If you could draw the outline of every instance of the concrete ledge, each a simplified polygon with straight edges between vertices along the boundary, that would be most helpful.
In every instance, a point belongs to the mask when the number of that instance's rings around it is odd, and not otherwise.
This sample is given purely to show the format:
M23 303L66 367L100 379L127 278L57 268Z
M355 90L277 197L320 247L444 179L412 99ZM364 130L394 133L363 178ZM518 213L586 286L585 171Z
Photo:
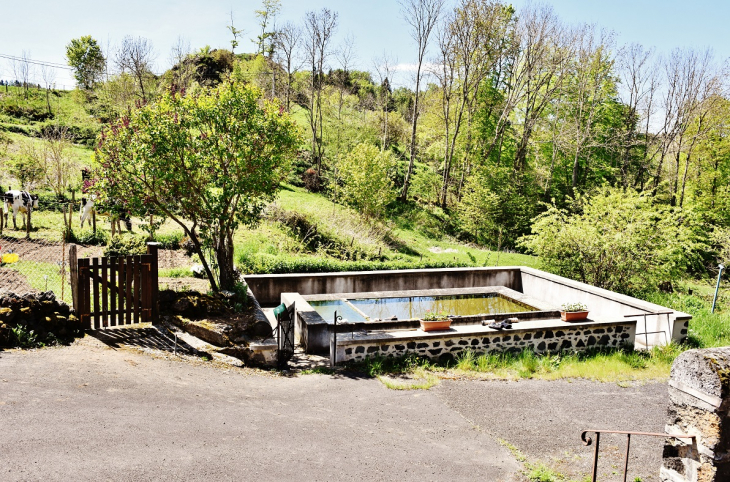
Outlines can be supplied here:
M397 357L412 353L434 359L446 356L454 356L466 349L470 349L477 353L532 350L538 353L557 352L566 350L581 351L597 347L610 347L614 348L624 345L633 346L635 336L636 324L635 320L626 320L621 323L598 323L594 322L572 323L563 322L558 319L527 321L514 324L511 330L496 330L479 325L454 326L449 330L429 332L414 330L371 332L338 335L335 347L333 342L330 351L336 354L336 362L358 361L377 356Z
M481 286L503 286L522 292L520 267L498 267L496 268L457 268L352 272L300 274L262 275L246 275L245 280L263 306L274 306L279 304L281 293L299 293L303 295L331 293L350 293L458 288L469 288Z

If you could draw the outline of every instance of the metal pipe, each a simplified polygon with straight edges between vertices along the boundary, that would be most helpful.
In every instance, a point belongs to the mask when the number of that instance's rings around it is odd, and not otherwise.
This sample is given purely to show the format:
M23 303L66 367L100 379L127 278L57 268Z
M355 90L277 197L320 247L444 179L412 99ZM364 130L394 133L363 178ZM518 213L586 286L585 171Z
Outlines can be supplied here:
M630 432L627 436L626 454L625 459L625 464L623 478L623 482L627 482L627 474L629 459L630 443L631 439L631 435Z
M714 313L720 285L722 273L725 267L722 263L718 265L719 270L714 297L712 306L711 313Z

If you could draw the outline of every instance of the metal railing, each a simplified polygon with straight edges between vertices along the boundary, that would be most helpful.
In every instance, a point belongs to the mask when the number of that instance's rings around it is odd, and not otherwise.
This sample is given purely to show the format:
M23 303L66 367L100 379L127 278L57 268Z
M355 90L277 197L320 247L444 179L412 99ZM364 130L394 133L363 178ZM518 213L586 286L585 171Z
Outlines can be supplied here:
M588 432L595 432L595 440L594 455L591 482L597 482L597 475L598 459L601 433L623 434L627 435L627 439L623 477L623 481L626 482L629 458L630 444L632 435L682 439L690 439L694 442L697 436L691 435L658 433L608 430L600 430L590 429L582 432L581 439L586 446L590 446L593 442L593 438L587 437Z
M670 343L673 335L671 325L670 315L674 313L674 311L664 311L660 312L642 313L637 314L627 315L623 316L626 318L637 317L644 317L644 332L642 333L637 332L636 336L645 335L645 345L647 350L649 349L648 338L648 334L657 334L661 333L665 335L665 340L668 345ZM660 316L665 314L667 318L667 331L662 330L649 332L647 326L647 316Z

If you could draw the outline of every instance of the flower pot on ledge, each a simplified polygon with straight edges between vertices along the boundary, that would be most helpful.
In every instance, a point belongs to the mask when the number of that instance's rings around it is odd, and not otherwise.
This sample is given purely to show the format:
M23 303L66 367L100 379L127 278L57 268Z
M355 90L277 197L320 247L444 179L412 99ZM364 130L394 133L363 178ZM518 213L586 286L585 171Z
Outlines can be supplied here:
M433 331L446 330L450 329L452 319L443 320L431 321L420 320L420 325L422 330L426 332Z
M569 312L561 311L561 320L564 321L569 322L586 320L588 316L589 311L581 311Z

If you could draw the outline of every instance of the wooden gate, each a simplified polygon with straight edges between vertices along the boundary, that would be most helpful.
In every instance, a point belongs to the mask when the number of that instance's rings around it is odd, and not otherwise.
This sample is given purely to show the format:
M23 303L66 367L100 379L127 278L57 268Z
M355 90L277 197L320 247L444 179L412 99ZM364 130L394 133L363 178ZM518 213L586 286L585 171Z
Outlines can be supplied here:
M76 246L71 247L70 260L74 307L84 329L98 329L147 322L156 322L158 318L158 270L157 243L149 243L148 254L135 256L117 257L86 258L76 259Z

